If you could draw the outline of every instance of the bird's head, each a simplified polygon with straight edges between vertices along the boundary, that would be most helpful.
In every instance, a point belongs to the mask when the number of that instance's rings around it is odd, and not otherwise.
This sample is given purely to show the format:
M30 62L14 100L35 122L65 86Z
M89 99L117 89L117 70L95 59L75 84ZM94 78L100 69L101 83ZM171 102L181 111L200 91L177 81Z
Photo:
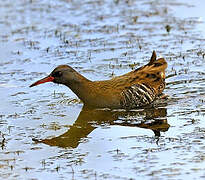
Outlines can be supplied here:
M29 86L30 87L36 86L40 84L46 83L47 82L51 82L59 84L69 85L70 83L77 82L78 80L77 74L78 76L78 74L74 69L67 65L61 65L57 67L48 75L48 76L37 81Z

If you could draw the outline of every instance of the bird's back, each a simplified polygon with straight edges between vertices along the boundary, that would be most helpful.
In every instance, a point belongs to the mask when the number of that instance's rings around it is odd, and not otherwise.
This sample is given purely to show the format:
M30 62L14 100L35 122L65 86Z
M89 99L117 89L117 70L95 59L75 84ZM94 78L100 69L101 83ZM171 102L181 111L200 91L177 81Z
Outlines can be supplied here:
M154 51L153 53L149 63L148 64L137 69L127 74L127 76L130 76L129 81L130 86L127 87L122 91L121 96L122 96L121 101L121 106L124 108L132 109L132 108L144 106L152 103L155 99L161 95L165 87L165 70L167 67L167 63L164 58L162 58L156 59L156 55Z
M114 77L113 79L105 81L96 81L94 89L98 91L96 97L96 101L100 101L102 102L97 104L102 104L102 106L106 106L112 108L119 108L130 109L144 106L149 104L153 102L157 97L161 95L165 87L165 70L167 67L167 63L164 58L156 59L156 54L154 50L149 63L148 64L121 76Z

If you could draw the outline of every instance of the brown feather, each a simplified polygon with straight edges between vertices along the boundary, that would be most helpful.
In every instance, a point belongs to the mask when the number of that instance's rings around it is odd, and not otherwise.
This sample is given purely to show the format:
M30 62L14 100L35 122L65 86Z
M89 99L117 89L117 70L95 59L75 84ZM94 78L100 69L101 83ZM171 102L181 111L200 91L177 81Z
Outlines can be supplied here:
M91 83L91 89L95 92L91 92L91 94L95 94L96 102L101 102L101 104L108 102L108 104L112 104L111 106L115 107L120 106L118 107L129 109L149 104L154 101L156 97L157 97L161 94L165 87L165 70L167 67L167 63L164 58L155 59L156 54L153 51L152 57L147 65L144 66L128 73L114 78L110 80L104 81L95 81ZM134 90L137 86L139 92L141 89L141 96L144 97L147 95L143 90L145 86L147 89L148 95L152 97L149 101L144 102L138 102L140 98L136 96L137 93L134 94ZM131 105L126 107L121 104L125 95L125 92L127 92L127 98L129 97L130 101L126 102ZM134 98L139 98L136 100L138 103L133 104ZM120 101L121 105L118 105ZM140 99L143 101L143 98ZM93 84L95 87L94 89Z
M148 64L149 65L153 64L156 60L157 56L156 57L156 53L157 52L153 51L150 61Z
M114 78L109 80L99 81L91 81L86 78L69 66L65 65L61 65L54 69L49 76L38 81L30 86L31 87L47 82L53 82L59 84L63 84L70 88L84 103L85 105L90 106L97 108L109 108L113 109L120 108L130 109L139 107L147 105L152 103L155 99L161 95L165 87L165 69L167 68L167 64L164 58L156 59L156 53L154 50L148 64L141 67L137 69L125 74Z

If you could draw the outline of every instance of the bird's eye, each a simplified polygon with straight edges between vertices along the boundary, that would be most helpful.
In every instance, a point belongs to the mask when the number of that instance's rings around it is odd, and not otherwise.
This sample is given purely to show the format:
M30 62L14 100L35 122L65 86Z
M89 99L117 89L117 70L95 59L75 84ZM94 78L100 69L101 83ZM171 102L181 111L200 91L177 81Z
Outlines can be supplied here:
M61 71L57 71L53 73L53 77L58 77L62 76L62 72Z

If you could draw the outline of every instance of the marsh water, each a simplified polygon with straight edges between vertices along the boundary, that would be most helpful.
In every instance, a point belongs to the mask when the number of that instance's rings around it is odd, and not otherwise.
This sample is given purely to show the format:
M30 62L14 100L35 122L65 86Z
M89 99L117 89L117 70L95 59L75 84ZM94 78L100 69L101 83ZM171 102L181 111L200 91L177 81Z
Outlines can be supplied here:
M189 179L205 179L205 107L204 103L205 93L205 27L204 0L152 0L52 0L5 0L0 0L0 7L0 148L0 179L73 179L77 180L90 179ZM143 65L149 61L153 49L157 54L163 56L168 63L165 93L169 95L168 100L154 104L153 107L137 109L131 111L91 110L84 109L79 99L66 87L49 83L35 87L29 88L30 84L51 72L57 65L68 64L91 80L109 79Z

